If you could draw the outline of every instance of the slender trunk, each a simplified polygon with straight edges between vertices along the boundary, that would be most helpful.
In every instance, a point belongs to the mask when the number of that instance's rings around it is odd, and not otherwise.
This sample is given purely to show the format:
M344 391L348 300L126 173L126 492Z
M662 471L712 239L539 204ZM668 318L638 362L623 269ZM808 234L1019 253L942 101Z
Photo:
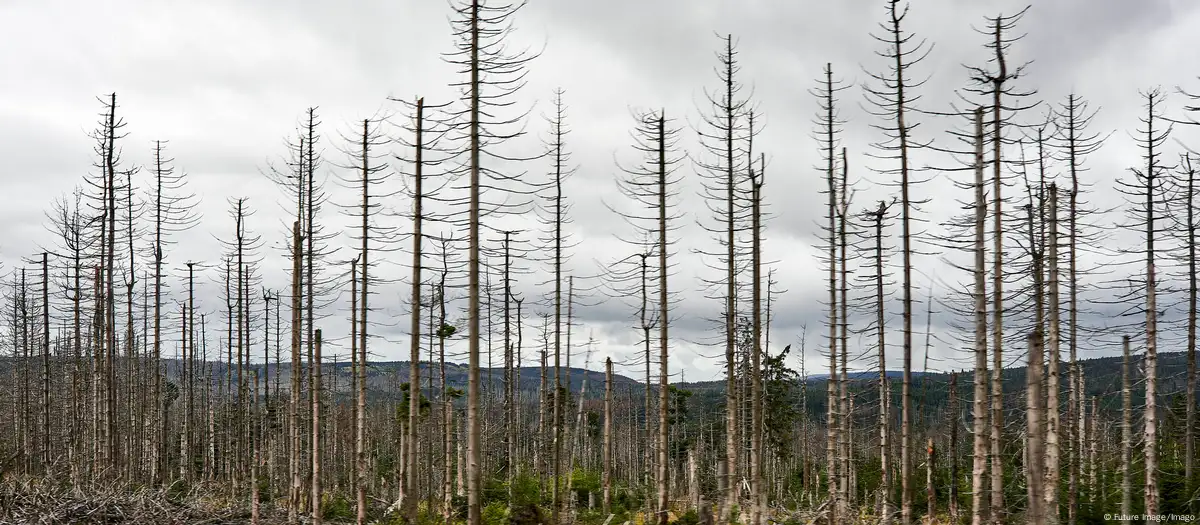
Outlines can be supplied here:
M603 430L603 495L602 512L606 514L610 513L611 507L612 477L612 458L613 446L612 439L613 391L612 387L613 375L612 359L607 357L605 369L604 425Z
M293 223L292 270L292 279L291 308L292 312L291 335L291 364L289 373L291 381L291 390L289 412L289 472L291 480L289 493L288 518L289 523L298 523L302 487L300 466L301 458L300 415L301 393L301 369L302 291L301 285L303 262L301 221L297 220Z
M850 461L851 421L852 417L848 387L848 286L847 255L847 218L849 202L848 195L849 191L847 178L848 168L846 149L841 150L842 165L839 198L838 223L839 273L840 286L839 315L841 366L839 385L839 411L842 415L839 433L839 458L841 466L840 487L843 515L848 515L850 505L852 504L851 479L854 473Z
M1187 343L1187 358L1188 364L1185 402L1186 406L1185 441L1185 487L1187 495L1194 493L1195 485L1194 467L1195 457L1195 442L1197 371L1196 360L1197 318L1198 289L1197 272L1197 250L1195 206L1196 190L1195 186L1196 172L1191 166L1189 157L1187 171L1185 213L1186 219L1188 282ZM1194 508L1189 499L1188 509Z
M467 417L468 437L467 449L468 475L468 525L481 525L481 498L482 482L480 467L481 451L481 437L479 403L479 357L480 321L479 317L480 219L480 156L481 152L480 125L480 87L481 83L480 40L481 5L479 0L472 0L470 26L470 65L469 106L470 189L468 226L469 230L468 291L468 387Z
M1042 366L1043 352L1040 327L1029 337L1029 359L1026 371L1027 422L1026 453L1026 471L1027 499L1026 522L1032 525L1040 525L1045 522L1045 505L1043 492L1044 470L1044 451L1042 446L1044 435L1042 426L1045 407L1045 400L1042 395Z
M251 466L251 524L256 525L259 523L261 502L260 501L259 468L261 457L261 453L258 433L256 429L250 436L253 460ZM255 395L253 399L252 407L253 413L257 415L258 411L257 400L257 393L259 388L258 373L256 369L253 373L253 384ZM256 417L252 428L257 429L258 422Z
M1121 426L1122 430L1121 473L1121 515L1130 515L1132 511L1132 492L1131 475L1132 445L1132 405L1130 367L1130 336L1123 336L1122 383L1122 415Z
M320 525L323 517L322 504L321 465L322 461L321 438L321 390L322 334L321 329L315 329L315 335L313 360L310 369L312 370L311 397L312 430L311 445L312 468L311 519L314 525Z
M406 449L401 451L406 456L404 473L401 477L401 497L407 518L411 522L416 520L417 450L417 431L419 414L420 384L420 335L422 249L423 209L423 151L424 99L419 97L416 104L413 203L413 233L412 237L413 249L411 290L410 358L408 387L410 400L408 409Z
M735 113L733 109L733 53L731 36L727 36L726 43L726 81L725 143L726 177L725 183L726 197L726 249L725 346L726 368L726 428L725 468L722 485L726 490L717 520L726 521L731 510L738 503L737 473L739 446L739 436L735 348L736 342L736 257L735 190L736 184L734 162L734 125Z
M448 389L446 373L446 363L445 340L448 335L445 292L446 268L446 254L443 250L442 258L443 262L443 269L438 286L438 327L438 356L440 391L442 406L443 447L442 454L442 509L443 519L449 524L451 517L451 488L454 461L453 440L454 427L453 400Z
M974 288L973 293L975 325L975 365L973 377L974 385L972 418L973 422L972 512L972 525L983 525L988 519L984 487L984 480L987 471L988 431L987 384L987 316L985 254L985 226L987 211L987 203L984 197L983 126L983 107L975 109L975 199Z
M1068 304L1068 344L1072 390L1072 395L1078 416L1076 421L1072 425L1078 436L1078 446L1073 447L1072 461L1069 484L1068 521L1070 525L1076 525L1079 477L1081 477L1080 466L1085 443L1083 430L1086 422L1083 415L1086 411L1086 394L1077 361L1077 262L1076 250L1077 230L1077 202L1079 189L1078 176L1078 147L1079 141L1075 110L1077 106L1075 95L1069 95L1067 103L1067 144L1071 186L1068 197L1067 222L1067 248L1069 261L1067 270ZM1088 497L1092 497L1090 488Z
M1099 490L1097 483L1098 460L1099 426L1099 422L1098 399L1094 395L1092 398L1091 427L1090 432L1084 432L1088 435L1089 443L1088 478L1089 491L1089 503L1092 509L1095 510L1096 497Z
M1003 352L1003 253L1002 142L1002 105L1003 83L1009 78L1004 54L1006 46L1002 45L1001 24L1000 19L996 19L994 32L996 61L999 69L998 74L992 78L992 122L993 214L993 288L992 292L993 308L993 344L991 444L991 521L998 525L1002 522L1006 511L1004 503L1002 442L1003 416L1003 390L1002 386Z
M932 437L927 438L926 459L926 483L927 519L931 521L935 518L936 500L933 482L933 474L935 466L935 458L936 458L934 441Z
M665 111L660 110L657 123L658 203L658 227L659 325L659 412L657 497L658 501L658 521L660 525L667 525L669 504L668 495L669 480L668 451L668 394L669 378L668 361L669 357L668 348L669 304L668 300L667 201L667 171L666 144L667 146Z
M115 296L114 288L115 284L116 210L116 150L115 146L116 134L115 110L116 106L116 96L114 92L109 100L111 105L107 155L107 223L108 229L107 236L104 240L107 244L105 265L104 324L106 344L105 361L106 388L105 417L105 444L110 467L116 472L122 471L122 462L117 451L116 434L116 398L115 355L117 350Z
M950 376L949 393L950 432L948 444L948 450L950 457L950 482L948 500L948 509L952 523L960 523L958 502L959 492L959 471L958 434L960 412L958 403L957 384L958 373L952 372Z
M826 174L828 198L828 254L829 274L828 278L829 304L829 340L830 368L827 397L827 432L826 455L827 484L834 519L840 519L842 510L840 492L836 481L838 468L836 443L838 439L837 382L837 352L838 348L837 331L837 308L838 302L837 289L837 218L838 190L835 171L836 163L834 148L834 119L832 71L831 65L827 63L825 69L826 120L827 126L825 131L827 170Z
M881 200L878 210L874 213L875 261L875 296L876 324L879 372L879 422L881 473L880 489L880 506L879 510L882 525L890 525L894 509L892 503L892 490L889 431L890 414L888 408L891 393L887 376L886 361L885 293L884 278L883 221L887 211L887 204Z
M52 465L51 450L51 405L50 336L49 313L51 307L49 301L49 287L48 252L42 252L42 346L42 441L41 445L42 455L42 468L45 473L49 473Z
M1059 239L1058 224L1058 207L1057 186L1052 183L1049 188L1049 238L1046 246L1048 253L1048 298L1049 368L1047 377L1046 406L1046 414L1045 517L1047 524L1054 524L1059 522L1058 488L1060 480L1060 453L1059 384L1060 338L1058 244Z
M556 100L558 114L554 122L555 146L553 154L555 170L554 179L554 251L553 255L554 275L554 295L553 300L555 329L554 334L554 383L552 412L554 425L553 450L553 477L551 521L560 524L561 500L560 489L562 470L561 460L563 435L562 424L564 417L563 408L561 370L562 302L562 225L563 218L562 169L564 160L562 146L562 117L561 95ZM567 359L569 364L569 352Z
M1148 164L1146 174L1145 210L1146 246L1146 329L1145 386L1144 433L1143 439L1145 460L1144 513L1148 515L1157 515L1159 511L1157 419L1157 319L1159 314L1157 304L1157 295L1155 233L1156 219L1154 197L1157 180L1153 125L1155 99L1151 97L1149 107L1148 130Z
M304 281L305 293L304 326L306 357L309 364L307 383L311 391L315 389L315 372L313 367L315 346L314 304L315 298L315 251L314 247L317 228L315 222L315 214L317 210L317 199L315 193L316 156L315 121L315 109L308 109L308 120L307 129L309 146L304 160L307 176L305 180L304 205ZM310 430L309 435L317 435L316 419L312 413L306 423ZM315 474L311 468L306 473L310 483L316 483ZM315 509L316 502L310 502L309 509ZM316 444L310 444L310 448L315 449ZM310 463L315 465L316 458Z
M750 346L751 355L752 437L752 444L750 452L751 470L752 525L761 525L763 520L763 508L765 504L763 464L763 394L761 356L763 351L762 344L762 263L761 259L762 245L761 202L765 174L760 171L756 176L751 157L749 169L751 184L751 191L752 279L752 330L753 342ZM843 276L845 269L844 221L842 235ZM753 128L753 114L750 114L750 127ZM765 169L765 163L762 163L759 170Z

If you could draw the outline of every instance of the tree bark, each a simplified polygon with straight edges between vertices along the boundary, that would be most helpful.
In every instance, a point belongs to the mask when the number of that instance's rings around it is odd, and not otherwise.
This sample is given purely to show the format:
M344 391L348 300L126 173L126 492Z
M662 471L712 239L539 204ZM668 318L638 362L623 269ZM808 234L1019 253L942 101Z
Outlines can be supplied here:
M607 357L605 368L605 387L603 441L603 495L602 510L604 514L609 514L611 510L612 472L612 457L613 447L612 438L613 424L612 420L613 412L613 372L612 359Z
M984 156L983 107L974 111L975 133L975 194L974 283L973 297L974 303L975 332L974 351L975 355L973 411L972 525L982 525L988 521L989 513L986 505L984 484L987 468L989 410L987 402L987 308L985 256L985 226L987 211L987 202L984 195Z
M659 311L659 421L657 494L658 504L658 521L660 525L667 525L669 505L668 494L669 481L668 450L668 401L669 389L668 348L669 304L668 300L667 201L667 166L666 149L667 145L665 111L660 111L657 121L658 213L659 233L658 237Z
M322 333L320 329L316 329L315 334L313 362L311 368L312 372L311 397L312 429L311 446L312 468L311 520L314 525L320 525L323 517L322 506L322 481L321 416L321 389L322 373L321 369L322 355Z
M411 307L409 377L409 409L407 417L407 438L405 442L405 450L400 451L406 456L404 474L401 480L401 498L405 515L410 522L416 521L417 449L417 433L420 405L420 344L421 282L423 234L423 153L424 99L419 97L416 104L413 203L413 250L410 309Z
M1026 374L1027 421L1026 444L1026 471L1027 499L1026 522L1032 525L1041 525L1045 521L1043 488L1044 474L1044 454L1043 445L1044 431L1042 427L1045 400L1042 395L1042 366L1043 352L1040 329L1035 327L1035 332L1029 337L1029 358Z
M1132 513L1131 461L1132 457L1132 408L1130 368L1130 336L1123 336L1122 387L1122 416L1121 425L1122 431L1121 474L1121 514L1127 516Z

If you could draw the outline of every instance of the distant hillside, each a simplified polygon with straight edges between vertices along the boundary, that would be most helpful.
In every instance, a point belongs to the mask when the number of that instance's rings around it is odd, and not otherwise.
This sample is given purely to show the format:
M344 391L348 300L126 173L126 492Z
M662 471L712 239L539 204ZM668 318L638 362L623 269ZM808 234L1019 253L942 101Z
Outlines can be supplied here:
M1081 360L1080 365L1086 379L1086 396L1098 396L1103 410L1119 409L1118 395L1121 381L1121 356ZM371 362L368 371L368 391L371 398L396 396L400 385L408 382L409 362L404 361ZM949 373L912 373L914 403L926 405L932 409L946 405L949 397ZM1166 397L1184 389L1186 377L1186 354L1181 352L1159 353L1159 390ZM701 409L718 409L724 402L725 380L673 383L673 387L694 392L692 401ZM586 398L597 399L603 395L604 372L576 368L564 369L563 385L576 395L586 378L588 385ZM322 364L325 387L341 394L348 394L351 386L350 363L341 362L336 365L328 363ZM808 409L814 413L823 413L828 374L809 375L806 388ZM1025 390L1025 367L1004 369L1002 375L1005 393L1017 394ZM875 370L849 373L852 392L875 392L878 374ZM439 365L421 362L420 369L422 391L435 393L440 386ZM527 394L538 392L542 372L535 367L521 367L518 388ZM467 384L467 368L465 364L446 363L447 386L464 390ZM502 389L505 371L501 368L485 368L479 371L484 391ZM624 395L630 394L638 398L645 386L636 379L614 374L614 390ZM973 371L961 371L958 378L959 405L964 407L972 392ZM898 400L902 371L887 371L893 394ZM1134 383L1140 384L1142 355L1131 356ZM282 389L286 389L290 381L290 364L283 364L278 371ZM210 363L215 381L225 377L226 369L223 363ZM257 364L250 367L274 380L277 369ZM167 374L173 380L177 375L178 362L171 360L166 363ZM1135 406L1142 401L1140 385L1133 390ZM1063 392L1065 392L1068 370L1064 361L1062 370ZM1015 409L1021 401L1019 394L1010 397ZM553 370L547 370L547 381L553 383Z

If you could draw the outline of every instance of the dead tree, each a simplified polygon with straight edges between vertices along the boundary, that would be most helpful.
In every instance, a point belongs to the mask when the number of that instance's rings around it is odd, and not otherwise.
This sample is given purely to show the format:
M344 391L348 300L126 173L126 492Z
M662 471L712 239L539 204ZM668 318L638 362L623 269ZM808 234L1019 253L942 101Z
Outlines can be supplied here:
M827 241L825 259L829 269L828 282L828 313L830 369L827 397L827 425L826 466L829 496L832 502L832 511L837 517L845 512L839 484L839 466L837 454L840 433L837 391L838 321L838 235L837 221L841 191L837 169L838 164L837 153L842 122L836 109L837 93L848 87L833 79L832 65L827 63L817 88L810 93L818 99L819 108L815 122L818 129L814 130L819 140L826 186L825 191L828 200L826 233Z
M908 5L896 0L886 0L886 21L880 25L882 35L871 35L885 48L879 54L889 62L882 73L871 73L872 81L877 85L864 89L874 115L882 122L874 126L884 134L884 139L872 145L878 152L878 158L889 160L899 165L875 170L882 174L899 177L896 185L900 193L900 207L902 270L901 276L903 311L903 360L904 366L901 401L900 464L901 506L902 524L907 525L913 521L911 474L912 463L911 408L912 298L913 236L911 223L914 207L922 201L913 198L912 191L914 184L910 152L923 146L910 135L916 124L911 120L917 109L912 106L918 98L911 91L922 83L912 81L911 70L927 56L931 47L923 40L914 40L914 35L903 30L903 23L908 11Z
M1079 336L1079 282L1089 269L1079 267L1077 253L1079 244L1099 244L1103 229L1095 228L1094 233L1085 231L1088 226L1087 216L1095 213L1083 199L1083 188L1079 177L1086 172L1085 159L1103 145L1104 137L1088 130L1096 113L1088 110L1088 104L1075 94L1070 94L1055 110L1058 155L1056 159L1067 163L1071 182L1068 194L1066 209L1067 305L1067 341L1070 366L1068 411L1077 414L1076 418L1068 423L1071 453L1068 477L1068 523L1075 525L1081 474L1080 469L1086 444L1083 435L1086 394L1077 355Z
M164 270L163 265L166 258L166 248L173 243L172 235L191 228L198 223L200 217L194 210L198 200L194 193L187 192L184 172L176 173L173 163L174 159L167 156L165 150L165 141L156 141L154 148L153 188L150 201L153 224L152 262L153 266L153 329L151 361L154 367L151 396L156 408L154 416L147 419L154 424L153 430L147 433L152 441L151 449L153 458L150 462L152 484L164 482L165 441L168 431L166 405L162 399L162 375L159 371L162 354L162 303Z
M983 106L974 111L975 134L974 237L974 265L973 269L974 283L973 295L974 311L974 350L975 356L973 410L972 525L982 525L990 514L985 505L984 478L987 471L987 457L989 440L987 390L987 306L985 256L985 227L987 212L984 185L984 155Z
M879 201L876 210L867 210L862 213L863 217L871 226L873 243L871 253L873 264L873 274L865 276L874 286L873 309L879 373L878 387L879 393L879 421L878 425L880 460L880 481L877 511L883 524L889 524L895 511L895 507L892 494L891 434L889 430L891 418L890 405L891 392L886 367L886 353L885 268L888 251L884 244L884 230L889 209L895 202Z
M977 31L989 39L985 47L992 55L989 62L994 71L983 67L968 67L972 85L965 90L985 100L991 114L989 139L992 151L992 212L993 216L992 321L992 349L993 353L991 395L990 469L991 479L990 505L991 523L998 524L1003 522L1007 510L1004 503L1003 477L1002 436L1004 411L1002 382L1004 319L1004 236L1005 198L1002 192L1005 178L1003 171L1005 163L1002 152L1004 144L1012 144L1013 140L1006 137L1005 130L1011 127L1013 116L1034 106L1019 102L1025 97L1032 96L1035 92L1017 90L1012 83L1024 73L1025 64L1014 67L1008 64L1008 47L1021 37L1010 37L1028 7L1013 15L999 15L987 18L988 28Z
M674 170L683 157L677 151L678 129L671 126L661 110L635 113L636 126L632 135L634 140L633 149L642 156L640 164L620 167L625 175L618 179L618 189L631 204L621 215L646 241L633 241L658 257L655 279L658 294L657 317L659 355L659 404L656 481L657 521L665 525L668 518L668 477L670 473L668 462L668 399L669 311L671 294L667 286L670 252L673 243L669 236L676 230L675 222L681 214L676 208L678 176Z
M480 264L481 188L493 186L485 180L520 182L519 176L501 174L498 170L482 165L482 156L499 143L522 135L523 114L513 117L501 116L511 110L512 99L521 87L526 66L536 55L522 51L514 52L505 44L512 31L512 18L524 2L491 4L485 0L456 0L453 4L454 14L450 27L457 43L457 50L445 58L465 79L455 84L461 89L458 131L465 135L468 183L468 298L467 323L468 341L467 452L468 524L481 524L482 454L479 380L480 340Z
M1132 403L1130 369L1130 336L1123 336L1122 346L1123 350L1122 373L1122 417L1121 421L1122 437L1120 469L1121 473L1121 502L1120 507L1122 515L1130 515L1132 510L1131 462L1132 458Z
M605 369L604 425L603 429L602 468L603 479L602 484L603 495L602 504L602 511L607 514L611 509L612 477L612 455L613 451L612 434L613 426L612 422L613 412L613 369L611 357L606 358Z
M708 155L696 163L703 186L701 193L712 212L711 221L700 225L717 240L718 250L699 249L698 253L718 259L721 263L712 267L722 272L722 278L704 281L706 296L723 302L723 338L725 354L726 391L724 468L718 481L721 494L718 514L723 521L738 501L737 483L740 447L735 348L739 261L745 258L745 249L738 246L738 235L745 230L744 182L742 153L735 144L741 135L751 135L755 130L747 129L741 122L742 114L750 105L749 99L741 94L743 85L737 80L740 68L732 35L724 35L723 49L715 54L719 65L714 68L720 87L705 93L701 120L697 129L702 148Z
M1029 343L1028 364L1026 371L1027 426L1025 454L1027 498L1026 521L1032 525L1038 525L1045 522L1043 486L1044 452L1042 444L1045 436L1042 428L1045 399L1042 393L1042 367L1043 351L1040 327L1036 327L1034 333L1027 338Z
M311 367L313 380L310 386L311 392L311 411L312 423L311 450L312 467L311 478L311 521L316 525L320 525L323 517L322 506L322 486L321 482L322 474L321 423L321 390L322 334L321 329L315 329L315 335L313 359Z
M1128 221L1121 226L1143 233L1144 245L1140 250L1127 250L1126 254L1142 256L1145 262L1142 278L1131 294L1136 298L1139 294L1144 300L1144 328L1146 336L1145 375L1145 399L1143 441L1145 475L1144 496L1144 514L1158 514L1159 504L1158 471L1157 385L1157 354L1159 306L1157 302L1158 282L1156 271L1156 262L1159 255L1155 241L1169 226L1162 219L1166 214L1167 189L1165 172L1171 168L1160 163L1161 151L1171 132L1171 126L1162 116L1163 94L1157 88L1144 92L1146 114L1139 119L1142 127L1137 130L1136 140L1143 153L1144 168L1131 168L1132 178L1118 180L1118 190L1125 195L1130 204L1127 214Z

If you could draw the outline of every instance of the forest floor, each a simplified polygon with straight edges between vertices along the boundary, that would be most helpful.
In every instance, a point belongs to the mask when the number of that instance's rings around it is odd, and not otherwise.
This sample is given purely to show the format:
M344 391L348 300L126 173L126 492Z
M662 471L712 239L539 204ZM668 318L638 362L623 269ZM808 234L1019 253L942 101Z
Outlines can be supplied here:
M192 490L166 489L130 489L126 487L95 487L86 490L60 488L43 482L6 480L0 483L0 525L124 524L215 525L247 524L251 522L250 513L241 505L232 505L217 498L202 496L203 490L199 486ZM286 513L274 512L271 506L263 505L259 523L269 525L286 523Z

